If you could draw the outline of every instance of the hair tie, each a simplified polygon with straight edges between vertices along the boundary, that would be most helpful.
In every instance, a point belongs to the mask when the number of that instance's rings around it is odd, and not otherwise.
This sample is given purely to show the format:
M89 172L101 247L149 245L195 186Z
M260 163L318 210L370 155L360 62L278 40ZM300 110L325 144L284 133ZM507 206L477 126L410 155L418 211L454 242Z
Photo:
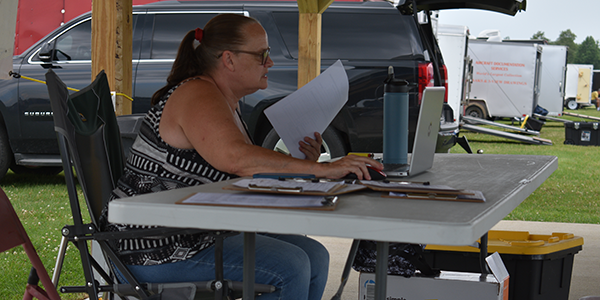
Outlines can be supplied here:
M202 42L201 41L203 37L203 30L200 28L196 28L195 31L195 38L198 42Z

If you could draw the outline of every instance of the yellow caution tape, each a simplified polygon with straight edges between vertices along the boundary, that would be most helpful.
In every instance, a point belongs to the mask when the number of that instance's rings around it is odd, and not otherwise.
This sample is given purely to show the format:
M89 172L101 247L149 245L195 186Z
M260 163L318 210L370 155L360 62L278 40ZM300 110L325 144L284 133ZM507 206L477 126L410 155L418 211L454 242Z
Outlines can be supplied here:
M10 72L9 75L13 75L14 74L18 75L18 77L32 81L44 84L48 84L44 81L40 80L22 75L12 72ZM113 93L117 96L122 96L131 101L134 101L133 98L123 93ZM67 89L73 91L77 92L80 90L68 87L67 88Z

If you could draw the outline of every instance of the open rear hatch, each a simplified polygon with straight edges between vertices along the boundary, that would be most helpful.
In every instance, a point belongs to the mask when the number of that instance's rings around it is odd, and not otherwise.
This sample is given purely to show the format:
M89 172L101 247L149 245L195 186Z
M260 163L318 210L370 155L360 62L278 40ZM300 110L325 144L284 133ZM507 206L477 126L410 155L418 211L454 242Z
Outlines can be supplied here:
M418 11L425 10L431 11L436 10L465 8L478 9L493 11L514 16L517 12L526 10L526 0L416 0ZM412 0L400 0L398 6L408 5L412 5Z

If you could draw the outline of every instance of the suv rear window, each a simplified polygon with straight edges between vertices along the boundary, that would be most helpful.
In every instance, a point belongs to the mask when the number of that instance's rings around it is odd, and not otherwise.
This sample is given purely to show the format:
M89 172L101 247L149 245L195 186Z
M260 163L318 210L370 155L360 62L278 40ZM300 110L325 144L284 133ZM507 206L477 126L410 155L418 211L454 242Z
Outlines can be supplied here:
M330 13L326 11L322 16L321 59L359 59L388 60L406 56L411 56L418 53L423 53L416 27L410 16L402 16L398 13L391 14L375 13ZM290 54L294 58L298 58L298 29L299 17L297 12L274 12L273 15ZM374 44L378 47L377 51L373 51ZM406 34L410 32L415 34Z

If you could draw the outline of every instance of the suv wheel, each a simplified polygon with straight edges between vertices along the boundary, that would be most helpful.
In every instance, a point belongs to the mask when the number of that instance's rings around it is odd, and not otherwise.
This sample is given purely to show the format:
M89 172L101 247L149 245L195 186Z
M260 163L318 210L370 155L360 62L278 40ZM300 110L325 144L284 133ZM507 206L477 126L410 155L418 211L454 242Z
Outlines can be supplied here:
M337 157L345 156L348 152L342 139L340 135L332 128L328 127L322 135L323 141L321 152L321 155L318 161L325 161ZM289 154L289 151L275 130L272 128L265 138L262 144L262 147L280 152L285 154Z
M13 160L13 156L12 151L9 144L8 137L5 126L0 124L0 179L4 177L10 166Z

